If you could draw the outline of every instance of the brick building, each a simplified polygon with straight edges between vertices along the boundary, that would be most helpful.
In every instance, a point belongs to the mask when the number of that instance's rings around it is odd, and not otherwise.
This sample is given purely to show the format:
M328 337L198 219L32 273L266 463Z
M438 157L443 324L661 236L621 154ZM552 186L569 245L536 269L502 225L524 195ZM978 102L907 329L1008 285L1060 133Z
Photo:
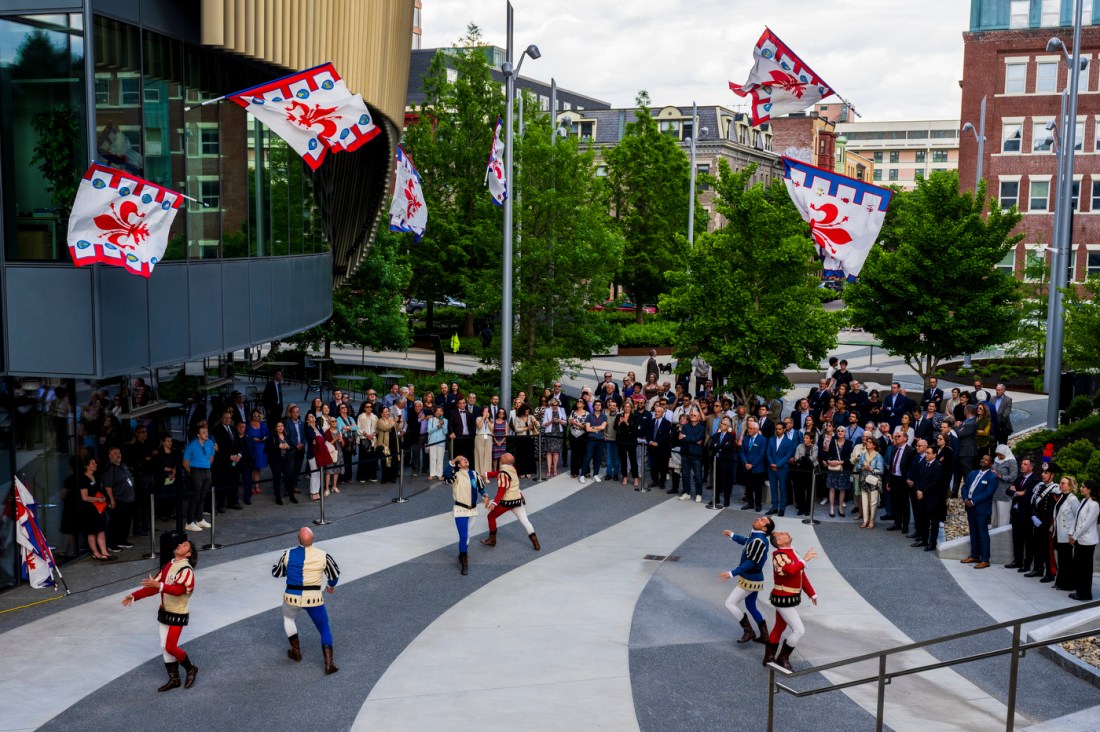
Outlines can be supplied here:
M1068 68L1060 52L1046 52L1047 40L1056 35L1069 47L1072 39L1072 3L1061 0L972 0L971 27L964 37L961 120L979 127L981 100L987 99L983 171L990 193L1004 208L1015 204L1024 216L1018 230L1025 237L1013 254L1002 262L1001 267L1021 277L1029 257L1050 257L1043 248L1051 244L1055 193L1053 189L1057 163L1046 125L1058 117L1062 91L1068 84ZM1100 63L1100 27L1094 24L1093 2L1086 4L1081 55L1090 62L1081 76L1074 167L1074 213L1069 281L1083 281L1088 275L1100 273ZM977 142L968 132L961 140L959 167L962 187L973 190L976 182Z
M772 149L782 155L806 160L817 167L829 170L834 169L836 160L836 139L838 135L835 122L814 111L806 111L772 119L770 122L772 130Z

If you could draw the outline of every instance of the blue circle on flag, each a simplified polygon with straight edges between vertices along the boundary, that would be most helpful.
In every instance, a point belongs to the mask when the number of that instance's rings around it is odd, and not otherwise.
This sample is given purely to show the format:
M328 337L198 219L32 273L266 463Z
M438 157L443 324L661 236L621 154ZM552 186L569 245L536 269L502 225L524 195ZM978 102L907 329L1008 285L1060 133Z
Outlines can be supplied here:
M166 211L170 209L172 204L168 201L163 201L161 204L161 208Z
M253 104L262 105L266 102L265 101L262 97L253 97L251 101Z
M106 186L106 182L102 179L97 178L93 180L92 184L94 188L98 189L102 189Z
M768 48L764 48L766 49L762 49L761 54L764 58L768 58L768 59L772 58L773 54L772 50Z
M300 89L296 94L297 97L301 99L306 99L310 96L310 92L306 89Z
M137 256L131 253L126 254L126 259L130 262L135 262L135 263L139 261Z
M350 129L348 128L343 129L340 134L340 139L344 139L345 138L350 134Z
M130 191L131 190L127 187L124 186L119 188L119 195L121 196L125 196L129 195Z
M766 93L767 94L771 94L772 92L772 87L769 85L765 85L761 87L762 91Z
M780 67L784 70L788 71L790 70L790 66L786 62L782 62Z
M803 74L799 76L800 80L804 82L808 82L809 80L807 75Z
M317 138L311 138L309 141L308 146L310 150L315 150L317 147L318 143L316 139Z
M326 90L330 90L334 88L334 82L330 79L324 81L321 85L322 88Z
M271 100L274 102L280 102L284 100L280 97L275 97Z
M147 204L151 202L153 197L149 194L144 194L142 197L142 202Z
M364 126L371 124L371 119L368 114L364 114L360 116L358 124Z
M114 244L108 243L104 243L103 245L104 249L117 250L117 248Z
M765 111L770 111L771 107L772 109L772 104L770 103L766 103L763 107Z
M78 249L86 249L93 245L86 240L79 240L76 245Z
M149 262L151 266L156 264L159 260L155 257L151 257Z

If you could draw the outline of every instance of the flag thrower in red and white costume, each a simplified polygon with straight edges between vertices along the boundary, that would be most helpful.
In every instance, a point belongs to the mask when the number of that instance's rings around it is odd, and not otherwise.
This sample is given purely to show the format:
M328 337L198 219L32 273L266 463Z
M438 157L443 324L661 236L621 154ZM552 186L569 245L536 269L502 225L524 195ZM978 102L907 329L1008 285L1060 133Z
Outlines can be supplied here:
M796 607L800 606L803 590L807 593L814 605L817 605L817 596L805 573L805 563L815 558L817 554L812 548L801 558L791 546L792 538L788 532L773 532L769 540L775 549L772 555L774 585L770 597L770 602L776 610L777 616L766 646L764 667L773 661L789 671L794 671L787 660L805 631Z
M520 481L514 466L514 456L506 452L500 459L500 470L487 473L487 478L498 480L498 489L494 499L485 498L486 507L490 509L488 520L490 533L488 538L481 540L481 544L488 546L496 546L497 519L504 514L511 511L526 530L533 547L537 551L541 549L540 543L532 525L529 520L525 508L525 500L520 490Z

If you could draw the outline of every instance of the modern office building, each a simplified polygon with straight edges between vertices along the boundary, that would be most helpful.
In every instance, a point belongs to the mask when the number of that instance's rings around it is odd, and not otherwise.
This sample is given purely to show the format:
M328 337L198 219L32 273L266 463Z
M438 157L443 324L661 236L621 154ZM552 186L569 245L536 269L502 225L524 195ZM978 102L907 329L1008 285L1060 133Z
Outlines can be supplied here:
M1058 118L1062 92L1068 81L1067 65L1060 51L1046 51L1048 39L1058 37L1071 49L1073 0L972 0L970 30L964 33L961 120L980 127L982 101L986 101L983 173L989 192L1004 208L1015 204L1024 216L1018 231L1025 236L1014 254L1000 266L1022 278L1028 257L1050 258L1044 249L1052 243L1055 194L1052 183L1056 173L1056 157L1047 125ZM1072 250L1069 281L1083 281L1088 275L1100 273L1100 63L1100 4L1089 0L1084 6L1082 56L1090 62L1081 76L1074 164ZM975 188L978 148L975 136L963 133L959 165L961 184L968 189Z
M743 170L751 164L758 165L751 181L768 183L775 177L783 174L780 156L772 151L772 132L768 124L753 128L749 115L720 106L709 105L697 107L698 136L692 118L692 106L653 107L650 112L656 119L661 132L674 138L686 154L690 155L691 137L696 136L696 169L699 174L718 174L718 160L725 159L734 171ZM633 108L592 109L560 111L557 116L558 126L590 143L595 151L598 175L606 175L606 168L603 163L603 151L614 146L624 137L627 125L635 119L637 110ZM707 228L712 231L724 223L724 219L716 212L713 191L701 182L697 184L700 205L707 210L710 220Z
M41 518L49 540L59 544L61 489L70 461L90 438L79 415L93 388L108 386L114 391L142 376L145 399L157 399L159 369L226 359L224 355L295 334L330 317L333 286L356 269L369 247L387 203L395 150L404 110L414 6L409 0L332 1L306 3L259 3L249 0L19 0L0 4L0 494L8 498L14 471L24 476L43 509ZM149 280L106 265L74 267L66 243L67 219L77 183L92 159L196 198L175 216L167 252ZM332 60L352 91L362 94L382 132L356 152L330 156L315 174L278 138L232 102L186 107ZM0 517L0 587L13 583L18 572L9 504ZM133 415L137 401L122 403L122 412ZM146 416L159 405L145 404Z
M895 184L906 190L913 190L917 179L939 170L953 170L959 168L959 146L960 124L957 120L921 120L915 121L865 122L839 122L836 130L847 139L846 149L872 160L874 164L873 181L885 185Z

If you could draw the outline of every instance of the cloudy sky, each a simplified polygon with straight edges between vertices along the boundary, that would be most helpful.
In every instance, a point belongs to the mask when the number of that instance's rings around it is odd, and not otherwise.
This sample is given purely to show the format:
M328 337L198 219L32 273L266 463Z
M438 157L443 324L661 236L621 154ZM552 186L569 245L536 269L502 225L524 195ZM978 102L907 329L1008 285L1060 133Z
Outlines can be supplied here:
M538 44L543 58L524 62L523 75L546 80L553 76L561 87L602 99L617 107L631 105L639 88L649 91L654 105L719 104L732 108L741 101L728 90L728 81L743 83L752 65L752 48L766 24L839 93L854 104L864 121L959 118L962 35L969 23L969 0L620 0L513 0L516 48ZM471 22L479 25L488 44L505 46L505 0L422 0L423 48L454 45Z

